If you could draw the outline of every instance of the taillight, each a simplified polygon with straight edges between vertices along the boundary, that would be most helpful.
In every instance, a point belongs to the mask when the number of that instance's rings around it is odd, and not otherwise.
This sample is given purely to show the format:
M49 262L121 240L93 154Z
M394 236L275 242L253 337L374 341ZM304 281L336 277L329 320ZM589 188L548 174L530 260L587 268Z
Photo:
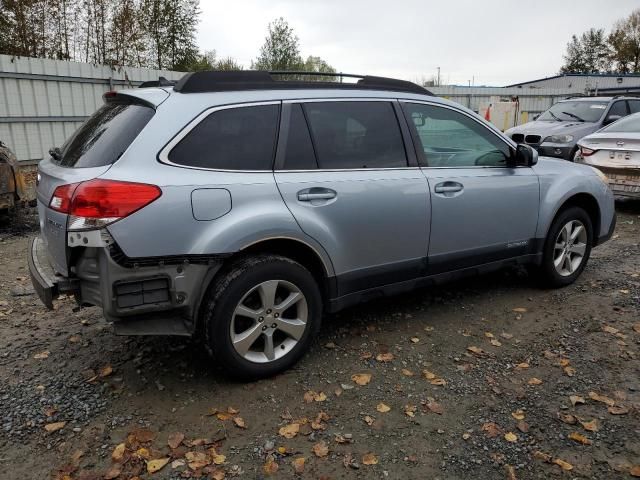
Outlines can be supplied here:
M595 153L596 151L597 150L587 148L585 147L580 147L582 156L585 157L589 156Z
M122 218L126 217L157 199L162 193L158 186L147 184L99 179L73 184L60 186L55 190L50 203L50 208L70 215L69 230L78 230L100 228Z

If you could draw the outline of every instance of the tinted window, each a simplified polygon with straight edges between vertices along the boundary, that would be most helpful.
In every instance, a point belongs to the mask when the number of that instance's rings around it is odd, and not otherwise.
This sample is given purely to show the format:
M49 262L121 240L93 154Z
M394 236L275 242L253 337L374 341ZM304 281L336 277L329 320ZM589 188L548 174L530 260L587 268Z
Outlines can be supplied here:
M121 103L108 103L103 106L86 121L61 148L61 157L58 164L68 167L92 167L108 165L114 163L120 157L150 120L155 112L151 107L137 104Z
M626 101L616 101L611 107L611 108L608 113L608 116L616 115L622 117L627 115Z
M427 166L436 167L500 166L504 166L511 153L509 146L486 128L476 121L465 115L450 109L428 105L407 103L403 106L409 123L415 128L414 132L420 140Z
M310 134L308 128L302 108L301 104L294 104L292 106L285 153L284 170L298 170L313 169L317 168L316 160Z
M279 112L279 105L262 105L258 106L224 109L211 113L186 135L171 151L168 157L171 162L182 165L205 168L239 170L271 170L273 159Z
M574 121L595 122L599 120L607 107L608 102L602 101L594 101L576 100L574 101L564 101L558 102L540 116L537 120L544 121Z
M392 104L387 102L321 102L303 104L311 130L320 169L376 168L405 167L407 163L405 150L398 122Z
M640 112L640 100L629 100L628 103L630 110L631 113L636 113Z
M640 133L640 114L636 114L627 116L603 128L600 132L619 132L636 133Z

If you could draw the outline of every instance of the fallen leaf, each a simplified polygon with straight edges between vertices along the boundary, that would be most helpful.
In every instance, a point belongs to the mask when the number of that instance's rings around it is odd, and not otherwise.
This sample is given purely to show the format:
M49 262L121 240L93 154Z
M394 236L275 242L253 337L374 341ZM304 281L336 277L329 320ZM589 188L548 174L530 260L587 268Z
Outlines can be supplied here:
M577 419L574 415L561 413L562 412L558 412L558 418L564 423L572 425L577 423Z
M341 444L351 443L352 440L351 437L348 438L340 434L335 434L335 438L336 443Z
M337 397L341 396L341 395L343 392L342 388L338 387L336 387L334 391L334 393Z
M482 431L490 438L494 438L498 436L502 433L502 429L495 423L494 422L490 422L488 423L484 423L481 428Z
M167 457L168 458L157 459L148 461L147 464L147 472L151 474L152 474L157 472L166 466L170 459Z
M362 459L362 463L365 465L374 465L378 464L378 457L372 453L367 453L363 455Z
M368 415L367 414L364 418L365 423L370 426L375 422L375 419L372 417Z
M490 342L493 346L499 347L502 346L502 343L496 339L494 338L495 339L491 339Z
M119 464L113 464L109 469L104 475L104 480L113 480L117 478L121 473L123 467Z
M278 470L279 466L278 465L273 459L270 455L267 461L263 466L263 472L268 475L275 474Z
M113 372L111 365L107 365L99 370L99 377L104 378L112 374Z
M579 420L579 422L585 430L593 432L595 432L599 431L599 427L598 424L597 419L594 419L590 421L585 421Z
M589 396L592 400L604 403L609 406L613 406L615 405L615 401L606 396L600 395L595 392L589 392Z
M577 432L573 432L568 435L568 438L584 445L588 445L593 444L591 443L593 442L583 435Z
M425 369L425 370L422 371L424 377L428 380L434 379L438 377L433 373Z
M406 376L410 377L414 375L414 373L412 371L405 368L404 367L401 371L401 373L405 376Z
M518 313L526 313L527 311L527 309L523 307L513 308L513 312Z
M494 336L493 333L489 332L486 332L484 333L485 337L486 337L491 339L495 337Z
M171 462L171 468L174 469L179 468L185 466L186 462L182 459L178 459Z
M320 392L318 393L314 391L311 390L306 392L305 393L303 397L305 403L317 402L321 402L326 400L327 398L325 393L324 392Z
M573 367L569 366L565 366L563 369L566 375L570 377L572 377L574 376L576 371Z
M368 352L365 352L361 353L360 358L362 360L367 360L372 358L373 357L372 353L367 351Z
M394 355L392 353L388 352L386 353L381 353L376 356L376 360L384 363L392 361L394 359Z
M233 418L233 422L238 428L245 429L247 428L246 424L243 418L237 416Z
M442 378L434 378L429 381L430 384L436 386L442 386L446 385L447 382Z
M168 446L172 449L176 449L183 441L185 437L184 433L176 432L169 434L167 442Z
M195 470L202 468L210 464L211 462L206 454L202 452L188 451L185 455L185 459L190 469Z
M140 443L145 443L150 442L155 439L156 435L155 432L145 428L137 428L132 431L131 434L136 441Z
M635 477L640 477L640 465L636 465L629 471L630 475L634 476Z
M513 338L513 335L509 333L503 332L500 335L502 338L508 340Z
M462 436L463 440L468 440L471 436L471 434L467 432L464 432Z
M433 400L429 400L425 405L426 408L430 411L437 414L441 415L445 412L444 411L443 407L438 403Z
M567 462L557 458L553 460L553 463L559 466L564 470L566 471L570 471L573 469L573 465Z
M299 474L304 473L305 463L305 458L303 457L298 457L292 461L292 465L294 469L294 472Z
M116 462L120 462L123 460L124 454L126 450L126 446L125 443L119 443L114 449L111 456L113 461Z
M574 406L577 404L583 404L586 402L585 401L584 397L577 395L571 395L569 398L571 402L572 406Z
M318 457L325 457L329 454L329 449L325 441L321 441L313 445L312 450L314 454Z
M504 435L505 440L506 440L509 442L517 442L518 438L517 435L512 432L509 432Z
M38 353L33 356L34 359L45 359L49 357L50 353L50 351L46 350L45 351Z
M505 465L505 469L507 477L506 476L507 480L517 480L517 478L515 473L515 469L513 466L509 465Z
M635 323L632 328L636 333L640 333L640 322L636 323ZM640 468L639 466L638 468Z
M525 418L525 414L523 410L519 409L514 412L511 413L512 417L517 420L522 420Z
M529 379L527 383L530 385L539 385L543 383L543 381L538 378L534 377L533 377Z
M528 369L529 368L529 364L526 362L522 362L516 365L516 369L520 370L524 369Z
M362 386L366 385L371 381L372 375L367 373L363 373L359 374L356 374L352 375L351 380L357 384Z
M618 333L619 331L619 330L613 327L606 325L608 326L603 326L603 331L607 333L614 334L614 335Z
M629 408L620 405L618 406L609 406L608 408L608 412L613 415L624 415L629 413Z
M45 425L44 428L48 433L50 433L63 429L66 424L65 420L60 422L58 422L50 423Z
M415 344L418 343L419 343L420 340L419 337L412 337L411 336L410 341Z
M150 453L148 449L143 447L136 450L137 451L133 454L136 456L143 459L148 460L150 456Z
M537 450L533 452L533 457L539 460L541 460L550 464L552 460L552 456L543 452Z
M483 356L487 353L485 351L480 348L476 346L469 346L471 347L467 347L467 350L473 354L477 356Z
M390 411L391 409L391 407L390 407L384 403L380 402L376 407L376 410L381 413L385 413Z
M220 454L214 449L216 448L212 448L208 451L210 451L212 460L215 465L220 465L224 464L226 460L226 456L222 454Z
M518 430L522 432L523 433L528 433L528 432L530 428L528 424L524 420L519 420L521 421L518 421L516 427L517 425Z
M222 421L226 421L234 417L233 416L233 415L227 412L219 412L215 414L217 419Z
M300 427L301 426L297 423L292 423L287 425L280 428L279 431L279 435L289 439L293 438L298 434Z
M412 418L415 417L415 413L417 409L417 407L416 405L408 404L404 406L404 414Z

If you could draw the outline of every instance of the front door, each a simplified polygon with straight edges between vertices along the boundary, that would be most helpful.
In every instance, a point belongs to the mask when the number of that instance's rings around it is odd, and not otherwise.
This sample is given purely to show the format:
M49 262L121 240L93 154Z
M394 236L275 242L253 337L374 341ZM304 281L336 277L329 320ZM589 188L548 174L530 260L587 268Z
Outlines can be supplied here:
M303 101L284 105L275 175L276 181L285 202L303 231L321 244L330 257L337 277L338 296L366 289L423 276L428 246L430 201L426 179L417 166L409 167L406 146L396 112L392 101L377 101L337 100L333 101Z
M467 113L447 106L424 103L403 102L403 109L414 135L420 163L429 184L432 208L429 254L429 274L439 273L532 253L538 217L539 201L539 182L537 176L530 167L509 167L509 160L514 153L511 146L497 134Z

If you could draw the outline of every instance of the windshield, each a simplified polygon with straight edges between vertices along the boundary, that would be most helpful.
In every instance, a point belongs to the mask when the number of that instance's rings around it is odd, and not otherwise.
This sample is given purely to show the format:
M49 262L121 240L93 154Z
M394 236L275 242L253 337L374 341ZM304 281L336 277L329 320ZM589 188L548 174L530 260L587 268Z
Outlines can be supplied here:
M539 117L538 120L545 121L567 121L590 122L595 122L599 120L608 105L606 101L583 101L564 101L557 103Z
M600 130L602 132L611 132L640 133L640 113L637 113L623 118L611 124Z
M144 105L118 102L105 104L84 123L62 147L60 151L53 151L52 156L57 163L66 167L93 167L113 164L125 151L152 117L155 112L152 108Z

